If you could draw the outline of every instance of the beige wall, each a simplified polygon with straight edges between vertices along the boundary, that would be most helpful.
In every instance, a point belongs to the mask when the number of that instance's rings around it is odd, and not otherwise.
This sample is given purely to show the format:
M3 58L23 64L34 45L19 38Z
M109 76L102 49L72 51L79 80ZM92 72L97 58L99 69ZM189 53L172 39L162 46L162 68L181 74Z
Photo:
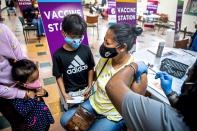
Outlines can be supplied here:
M94 0L85 0L85 3L91 3L89 2L94 3ZM98 3L101 4L101 1L103 0L97 0Z
M177 4L178 0L160 0L158 8L158 13L165 13L169 15L169 20L171 21L175 21L176 17L176 12ZM197 16L193 16L189 15L183 13L182 23L181 29L182 29L186 26L188 27L188 31L194 32L195 31L194 26L194 21L197 22ZM147 1L148 0L138 0L137 6L137 10L139 14L141 14L146 11ZM184 0L184 11L183 11L184 13L188 0Z
M91 3L89 2L94 3L95 0L84 0L86 4L87 3ZM98 4L101 4L102 2L102 0L97 0ZM108 2L108 0L105 1Z

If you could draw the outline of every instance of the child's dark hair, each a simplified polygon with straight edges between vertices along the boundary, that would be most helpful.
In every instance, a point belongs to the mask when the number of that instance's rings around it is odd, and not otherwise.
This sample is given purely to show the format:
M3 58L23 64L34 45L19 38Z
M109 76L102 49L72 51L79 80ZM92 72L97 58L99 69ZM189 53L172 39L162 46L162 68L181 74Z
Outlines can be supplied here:
M18 82L26 83L29 77L37 70L38 70L38 69L35 63L30 60L24 59L20 60L19 60L15 62L12 66L12 76L15 81L20 81Z
M86 32L87 28L87 25L85 21L82 17L77 14L72 14L65 16L63 21L62 24L62 29L65 33L75 35L82 35Z

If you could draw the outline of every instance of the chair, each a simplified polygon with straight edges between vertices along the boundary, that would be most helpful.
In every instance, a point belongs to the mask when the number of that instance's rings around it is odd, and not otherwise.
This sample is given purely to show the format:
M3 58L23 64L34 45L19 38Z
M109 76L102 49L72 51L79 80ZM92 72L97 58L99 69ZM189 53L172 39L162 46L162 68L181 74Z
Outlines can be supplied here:
M186 25L185 28L183 30L183 39L185 39L187 37L191 37L193 33L192 32L188 32L187 27Z
M161 31L159 30L163 28L162 34L164 34L165 30L171 28L172 30L175 26L175 21L169 21L169 18L167 14L159 14L160 16L159 21L155 24L158 28L158 32Z
M94 16L86 16L86 19L87 27L93 27L93 36L94 34L94 29L96 26L97 30L97 39L99 39L98 25L98 17L100 16L96 15Z
M147 28L155 30L155 27L154 18L149 17L149 15L145 15L147 16L143 15L145 16L140 18L140 17L139 15L138 19L142 19L142 27L144 27L144 29Z
M31 31L36 31L36 35L38 36L39 43L40 41L40 37L38 35L38 26L32 25L29 23L25 23L25 21L23 17L20 16L18 17L23 27L23 33L25 38L26 44L28 42L28 38L30 30Z
M189 40L190 39L185 39L181 40L175 41L175 48L179 48L186 49L188 48Z
M137 23L140 23L137 25L139 25L143 27L145 21L143 17L139 15L137 19Z

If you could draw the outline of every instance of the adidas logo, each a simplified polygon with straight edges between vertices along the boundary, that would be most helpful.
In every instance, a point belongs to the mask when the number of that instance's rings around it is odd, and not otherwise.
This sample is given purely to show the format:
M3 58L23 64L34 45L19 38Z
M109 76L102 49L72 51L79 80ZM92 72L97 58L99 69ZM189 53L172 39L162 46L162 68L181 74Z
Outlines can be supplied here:
M71 63L68 68L70 69L67 70L67 74L70 74L68 75L73 74L74 74L82 71L87 69L88 68L87 64L84 63L78 55L77 54L74 58L74 59Z

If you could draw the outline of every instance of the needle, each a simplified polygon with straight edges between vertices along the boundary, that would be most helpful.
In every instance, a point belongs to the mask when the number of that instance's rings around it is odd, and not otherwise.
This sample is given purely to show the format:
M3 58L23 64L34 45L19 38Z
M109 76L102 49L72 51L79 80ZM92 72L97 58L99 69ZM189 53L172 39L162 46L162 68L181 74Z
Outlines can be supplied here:
M158 73L156 71L152 69L153 67L153 65L149 63L147 64L149 65L147 65L149 69L155 73Z
M151 68L148 68L155 73L158 73L156 71Z
M156 75L155 73L154 73L149 73L147 74Z
M154 55L157 55L155 53L148 49L147 51Z

